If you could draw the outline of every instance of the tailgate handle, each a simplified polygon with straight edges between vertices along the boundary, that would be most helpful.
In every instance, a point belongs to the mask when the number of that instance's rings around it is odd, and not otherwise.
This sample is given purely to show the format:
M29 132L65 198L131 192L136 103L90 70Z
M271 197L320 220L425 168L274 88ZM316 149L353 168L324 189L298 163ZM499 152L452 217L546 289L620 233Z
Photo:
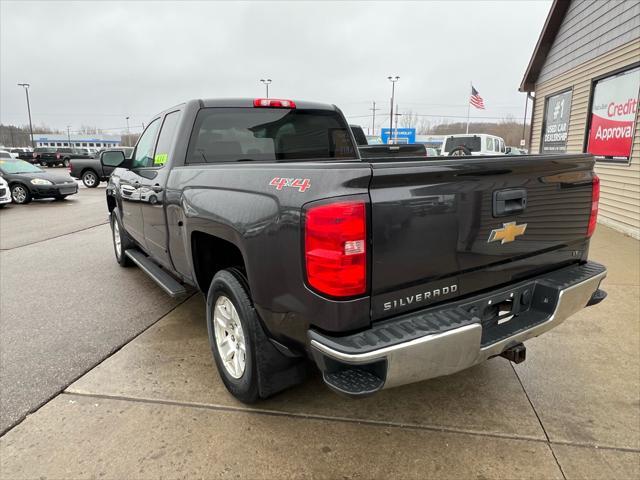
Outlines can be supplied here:
M495 191L493 195L493 216L496 217L512 215L520 213L525 210L527 202L527 193L525 189L510 189L508 190Z

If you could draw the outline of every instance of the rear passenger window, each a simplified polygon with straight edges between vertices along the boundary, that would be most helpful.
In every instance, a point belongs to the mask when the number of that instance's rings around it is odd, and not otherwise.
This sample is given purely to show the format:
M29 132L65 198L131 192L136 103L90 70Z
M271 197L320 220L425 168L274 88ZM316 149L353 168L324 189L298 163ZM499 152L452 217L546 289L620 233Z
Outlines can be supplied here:
M486 150L489 151L493 151L494 149L493 143L493 139L489 137L487 137L486 140Z
M168 157L171 146L172 145L178 123L180 111L176 111L170 113L165 116L159 136L153 160L153 167L162 167L168 161Z

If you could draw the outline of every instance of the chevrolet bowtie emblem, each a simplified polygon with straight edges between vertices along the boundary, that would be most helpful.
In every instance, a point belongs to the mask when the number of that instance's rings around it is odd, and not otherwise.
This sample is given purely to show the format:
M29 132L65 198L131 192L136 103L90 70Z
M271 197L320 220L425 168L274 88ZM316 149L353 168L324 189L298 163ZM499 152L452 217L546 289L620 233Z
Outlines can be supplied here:
M527 224L516 225L516 222L511 222L507 223L504 223L502 228L492 230L489 237L488 242L489 243L496 241L501 241L501 244L509 243L514 241L516 237L524 234L527 226Z

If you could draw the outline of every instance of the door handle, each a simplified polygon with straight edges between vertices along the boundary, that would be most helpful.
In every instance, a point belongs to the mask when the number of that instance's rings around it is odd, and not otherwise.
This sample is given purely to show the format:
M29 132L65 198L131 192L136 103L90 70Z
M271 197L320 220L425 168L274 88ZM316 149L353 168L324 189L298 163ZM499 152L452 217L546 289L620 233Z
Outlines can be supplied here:
M525 210L527 203L527 194L526 189L509 189L507 190L495 191L493 194L493 216L496 217L512 215L521 213Z
M163 191L163 187L158 184L154 185L151 188L155 193L159 193Z

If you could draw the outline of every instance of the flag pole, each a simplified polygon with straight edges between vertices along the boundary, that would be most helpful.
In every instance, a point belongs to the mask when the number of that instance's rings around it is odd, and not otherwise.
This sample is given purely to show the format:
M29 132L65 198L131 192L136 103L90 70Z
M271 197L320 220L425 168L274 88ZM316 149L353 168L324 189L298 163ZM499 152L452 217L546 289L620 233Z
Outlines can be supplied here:
M468 97L467 100L467 107L468 105L467 112L467 119L466 134L470 133L469 132L470 113L470 97ZM471 84L471 88L473 88L472 83L471 81L470 86ZM469 96L471 92L472 91L470 91Z

